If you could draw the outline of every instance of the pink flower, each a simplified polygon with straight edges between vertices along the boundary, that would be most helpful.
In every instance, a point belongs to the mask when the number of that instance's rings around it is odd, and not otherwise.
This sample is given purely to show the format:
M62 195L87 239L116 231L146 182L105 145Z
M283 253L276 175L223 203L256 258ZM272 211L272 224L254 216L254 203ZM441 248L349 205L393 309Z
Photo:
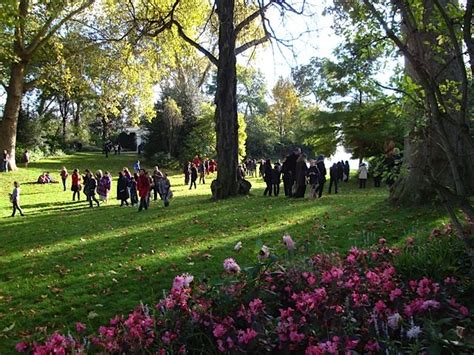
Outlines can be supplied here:
M353 254L349 254L346 259L347 262L351 264L354 264L356 262L356 258Z
M382 245L386 244L386 242L387 242L385 238L380 238L378 241L378 243Z
M26 352L26 351L28 348L28 344L25 342L20 342L16 344L15 348L17 352Z
M290 235L284 235L283 238L283 242L288 250L290 251L295 249L295 243L292 239Z
M381 300L377 301L375 305L375 309L376 309L378 313L380 313L385 312L383 311L387 309L387 308L386 304Z
M258 313L265 307L263 303L260 299L257 298L255 299L249 303L249 308L252 314L255 315Z
M469 315L469 311L467 307L463 306L462 305L459 309L460 313L464 316L467 317Z
M257 332L254 330L250 328L247 328L245 331L241 330L238 331L238 333L237 337L240 344L247 344L251 341L257 336Z
M304 339L305 335L296 331L291 331L289 335L290 341L296 343L298 343Z
M216 324L214 327L213 334L216 338L220 338L224 336L227 331L227 329L221 324Z
M190 284L193 280L195 278L191 275L187 274L183 274L179 276L176 276L173 282L173 284L172 289L176 291L182 290L184 288L188 288Z
M371 351L376 352L380 350L381 349L377 341L371 340L370 339L364 347L364 350L367 351Z
M86 330L86 326L82 323L80 322L76 322L76 330L79 334L80 333Z
M395 289L391 291L389 297L391 301L395 301L394 300L402 295L402 293L401 289L397 288L395 288Z
M233 258L228 258L224 260L223 266L226 272L231 273L239 273L241 270L240 266L237 264Z
M438 301L432 300L425 300L421 306L421 309L424 310L430 309L430 308L434 309L438 309L440 307L440 303Z
M457 280L453 277L448 277L444 279L444 283L447 285L453 285L457 283Z

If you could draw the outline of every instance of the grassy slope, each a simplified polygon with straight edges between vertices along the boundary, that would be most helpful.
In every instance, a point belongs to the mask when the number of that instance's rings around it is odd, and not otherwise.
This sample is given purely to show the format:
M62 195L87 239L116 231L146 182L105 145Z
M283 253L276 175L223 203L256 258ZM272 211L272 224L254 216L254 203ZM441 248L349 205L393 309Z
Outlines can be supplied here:
M50 170L58 179L60 167L65 164L70 172L74 167L109 170L114 176L114 184L119 169L125 166L131 167L135 157L128 155L105 157L96 154L84 153L34 163L28 168L0 176L0 353L8 352L19 337L39 331L40 327L48 326L48 331L73 326L75 321L82 321L93 329L118 313L126 313L141 301L152 304L161 296L163 289L168 289L175 275L186 271L198 276L219 276L224 258L232 256L242 265L250 265L255 259L255 245L258 239L271 246L279 245L283 234L289 232L300 245L305 240L309 241L311 251L345 250L352 245L365 245L383 236L393 243L408 235L429 230L443 218L443 212L434 207L423 209L401 209L389 206L385 201L388 192L384 189L357 190L355 180L341 186L339 195L325 195L323 199L315 201L262 197L262 180L252 179L253 196L217 202L210 202L209 184L190 191L182 185L181 175L171 177L175 197L167 210L158 202L153 202L149 210L138 213L132 208L119 208L115 199L115 183L112 189L112 199L108 206L88 209L84 201L72 203L70 190L63 192L59 184L43 185L25 184L35 180L42 171ZM27 216L12 218L7 193L11 191L14 179L22 182L22 205ZM244 243L243 252L236 254L232 247L238 240ZM87 319L90 312L98 314L94 319ZM3 329L15 323L11 330Z

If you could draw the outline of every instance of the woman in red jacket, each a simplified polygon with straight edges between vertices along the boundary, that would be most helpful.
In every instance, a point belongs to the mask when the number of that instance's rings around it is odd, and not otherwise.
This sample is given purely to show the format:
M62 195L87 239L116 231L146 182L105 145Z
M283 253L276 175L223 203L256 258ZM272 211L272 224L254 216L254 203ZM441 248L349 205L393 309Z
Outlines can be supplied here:
M149 178L146 176L145 171L144 169L140 169L137 184L137 188L140 198L140 203L138 211L142 211L143 207L146 211L148 208L148 198L150 191L151 186Z

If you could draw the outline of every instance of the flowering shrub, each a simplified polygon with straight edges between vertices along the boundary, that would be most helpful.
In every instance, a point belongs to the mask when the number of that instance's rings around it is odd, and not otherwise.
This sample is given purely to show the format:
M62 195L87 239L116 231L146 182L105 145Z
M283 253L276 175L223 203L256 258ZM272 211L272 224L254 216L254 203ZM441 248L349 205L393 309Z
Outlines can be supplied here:
M375 248L368 250L353 248L346 254L317 254L297 264L286 261L275 262L267 258L270 248L260 251L261 262L252 270L243 272L233 258L226 259L223 264L227 277L218 285L197 284L191 274L177 276L168 295L152 309L142 304L126 317L117 316L107 325L100 327L97 333L85 336L86 327L81 322L76 325L76 335L62 335L57 333L40 343L18 343L17 351L38 354L92 353L96 352L117 353L176 353L213 352L283 353L292 352L310 354L429 352L473 352L473 344L468 342L472 321L469 309L457 299L459 283L454 275L441 282L425 277L405 281L392 264L399 251L388 247L383 238ZM295 251L295 243L288 235L283 240L289 252Z

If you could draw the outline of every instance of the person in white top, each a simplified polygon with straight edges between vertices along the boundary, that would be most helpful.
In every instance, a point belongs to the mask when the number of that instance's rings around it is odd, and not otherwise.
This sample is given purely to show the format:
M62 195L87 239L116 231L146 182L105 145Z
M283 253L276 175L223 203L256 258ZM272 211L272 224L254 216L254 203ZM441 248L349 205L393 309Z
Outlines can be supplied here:
M359 176L359 188L366 188L366 184L368 175L368 172L367 167L365 163L362 163L358 170Z
M24 216L24 214L20 206L20 187L19 189L20 184L16 181L14 183L14 188L11 195L10 196L13 208L13 211L11 217L14 217L16 213L17 209L20 212L21 216Z

